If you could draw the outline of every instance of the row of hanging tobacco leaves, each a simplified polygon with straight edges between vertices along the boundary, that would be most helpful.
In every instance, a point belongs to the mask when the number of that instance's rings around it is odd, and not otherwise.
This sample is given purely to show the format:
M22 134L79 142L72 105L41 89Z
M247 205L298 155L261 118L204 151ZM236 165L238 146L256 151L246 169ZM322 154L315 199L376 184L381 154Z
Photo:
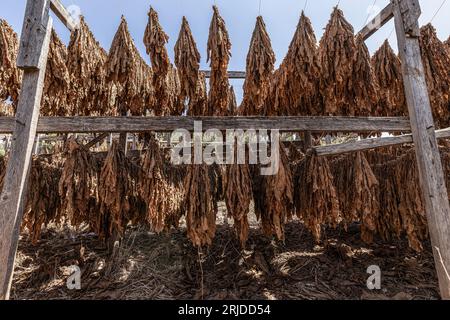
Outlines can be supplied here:
M319 242L325 226L346 227L355 222L360 223L362 239L370 244L376 234L386 240L406 234L413 249L420 250L427 233L423 206L418 186L414 156L410 150L388 149L383 152L367 152L327 159L301 153L290 145L289 152L282 148L278 175L264 177L260 175L258 166L243 165L215 166L197 165L173 166L153 135L145 136L146 147L140 157L129 159L115 143L105 157L91 152L73 140L67 141L65 153L35 158L31 173L28 205L24 224L34 241L38 240L42 226L52 223L69 223L75 226L87 225L103 239L122 235L128 224L144 224L157 233L178 226L181 216L185 218L188 238L197 246L210 245L214 239L219 201L225 201L228 213L233 219L238 239L243 246L248 238L250 204L254 202L255 214L260 221L264 234L284 240L284 225L295 216L304 222ZM386 41L371 59L363 40L354 36L354 31L339 9L334 10L323 37L318 45L309 19L302 14L289 50L279 69L275 70L275 57L263 18L258 16L247 59L247 74L242 105L238 108L227 74L231 53L231 42L223 19L215 6L207 46L207 57L211 67L210 89L208 93L205 77L199 70L200 56L188 23L184 17L175 49L175 67L170 61L166 46L168 39L161 26L156 12L150 8L144 41L152 66L148 66L138 53L123 17L108 54L102 49L82 19L67 48L53 31L41 112L50 116L75 115L180 115L185 111L192 116L289 115L401 116L407 113L402 81L400 61ZM421 46L434 114L438 125L448 126L448 102L449 49L437 39L433 26L425 26L422 30ZM20 72L15 68L14 61L17 50L17 36L3 20L1 26L1 98L12 100L4 107L10 109L15 106L20 88ZM448 170L449 151L443 147L442 153Z

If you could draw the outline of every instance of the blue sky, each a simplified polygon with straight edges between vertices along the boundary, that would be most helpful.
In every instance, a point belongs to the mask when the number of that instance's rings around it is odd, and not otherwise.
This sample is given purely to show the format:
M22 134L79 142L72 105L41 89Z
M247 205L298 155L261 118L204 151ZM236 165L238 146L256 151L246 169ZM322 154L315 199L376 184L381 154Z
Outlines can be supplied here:
M147 20L147 14L150 4L158 11L163 28L170 37L168 48L173 62L173 48L178 35L182 15L188 18L202 58L202 68L207 68L206 59L206 47L209 25L212 13L211 7L215 2L226 22L233 46L232 51L233 56L230 63L230 70L245 70L245 62L250 40L256 17L259 13L260 0L61 0L66 6L75 5L79 7L94 34L104 48L108 50L115 32L120 22L121 14L125 15L136 44L145 60L149 62L142 40ZM301 11L305 6L306 0L261 0L261 14L265 19L277 60L279 64L286 53L294 32ZM379 10L389 3L389 0L341 0L339 6L357 31L364 25L369 13ZM305 12L311 18L318 40L320 39L333 7L339 0L309 0ZM6 19L20 35L26 0L0 0L1 4L0 18ZM392 21L366 42L370 51L374 52L388 36L393 48L397 47ZM441 39L446 40L450 33L450 20L448 14L450 10L450 1L447 1L433 21ZM421 24L429 23L443 0L421 0L423 14L421 18ZM55 21L55 28L66 44L70 34L61 23ZM242 81L235 81L234 86L239 99L242 94Z

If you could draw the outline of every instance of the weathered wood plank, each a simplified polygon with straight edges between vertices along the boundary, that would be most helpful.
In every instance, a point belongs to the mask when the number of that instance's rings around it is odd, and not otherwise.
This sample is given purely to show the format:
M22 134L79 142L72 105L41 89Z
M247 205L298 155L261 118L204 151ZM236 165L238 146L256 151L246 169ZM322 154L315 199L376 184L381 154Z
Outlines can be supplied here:
M348 153L373 149L398 145L405 144L413 143L413 138L412 134L407 134L409 135L404 135L392 137L375 138L371 139L365 139L358 141L340 144L331 145L314 147L315 152L319 156L327 156L338 155ZM450 138L450 128L436 131L436 138L439 139Z
M450 270L450 209L446 185L436 137L435 130L421 56L418 38L420 34L418 19L420 15L420 5L418 0L391 0L394 6L395 24L401 61L407 101L411 124L412 134L415 148L421 187L426 210L429 229L441 294L442 299L450 299L450 279L447 275L447 271Z
M375 118L367 117L272 117L268 118L262 117L145 117L40 117L37 129L38 133L79 133L128 132L133 133L153 131L164 132L173 131L177 129L194 130L194 121L202 121L204 130L215 129L223 130L230 129L262 129L273 130L277 129L283 132L307 131L316 132L407 132L411 130L408 118L396 117ZM14 127L14 118L0 118L0 133L11 133Z
M74 31L77 27L77 24L71 16L64 6L60 1L61 0L51 0L50 7L51 9L55 14L61 21L70 31Z
M2 231L0 239L0 300L9 299L9 295L20 229L26 198L26 190L28 177L32 156L37 124L39 115L39 108L42 96L52 25L52 19L48 17L48 1L29 0L26 8L33 7L33 10L27 10L27 14L33 14L24 18L31 20L37 25L41 25L44 20L47 24L44 29L32 28L33 32L24 32L28 39L20 39L25 48L30 48L29 44L34 44L40 49L39 53L33 49L27 50L28 54L37 56L30 56L23 61L37 61L35 57L39 57L38 70L26 68L23 76L22 87L18 102L12 146L4 180L4 186L0 198L0 230ZM45 37L41 38L43 30L45 30Z
M43 59L47 60L43 48L47 31L46 29L48 24L49 18L50 0L35 0L33 1L27 1L22 31L20 39L20 43L17 61L17 66L23 70L32 69L37 70L43 63Z
M246 77L246 72L244 71L228 71L228 78L231 79L245 79ZM204 73L206 78L210 78L211 76L211 71L207 70L200 71Z
M362 36L364 40L366 40L375 33L383 26L394 17L393 7L393 3L390 3L374 18L361 30L358 34Z

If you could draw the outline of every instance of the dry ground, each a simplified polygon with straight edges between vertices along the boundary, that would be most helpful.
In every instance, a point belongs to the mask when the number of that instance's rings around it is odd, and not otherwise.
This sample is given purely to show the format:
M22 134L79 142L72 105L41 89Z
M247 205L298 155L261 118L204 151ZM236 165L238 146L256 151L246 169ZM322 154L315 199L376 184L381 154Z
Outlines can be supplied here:
M429 243L425 252L418 254L409 249L405 240L386 243L379 241L369 247L359 240L358 227L348 231L340 230L327 230L325 239L322 244L316 245L308 231L298 222L294 221L286 227L286 243L275 242L264 237L258 228L253 225L247 249L241 252L231 226L221 223L213 247L201 252L191 246L183 229L159 236L139 228L130 228L114 257L108 256L106 248L94 235L81 231L51 229L44 232L39 245L33 246L23 234L19 247L12 293L12 299L330 299L438 299L438 287ZM379 265L382 271L382 291L370 291L366 288L367 268L371 265ZM82 289L78 291L69 291L65 285L72 265L79 265L82 272Z

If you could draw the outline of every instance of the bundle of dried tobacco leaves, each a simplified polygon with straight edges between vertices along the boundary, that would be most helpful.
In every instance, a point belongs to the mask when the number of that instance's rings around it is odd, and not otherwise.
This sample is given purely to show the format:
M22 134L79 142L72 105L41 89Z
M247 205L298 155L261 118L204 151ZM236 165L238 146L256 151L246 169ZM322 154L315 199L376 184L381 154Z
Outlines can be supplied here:
M151 7L148 16L148 22L144 36L144 42L147 54L149 54L154 74L153 79L154 94L153 109L156 116L171 115L180 115L184 109L184 105L182 99L180 99L181 91L181 85L178 77L178 73L171 63L165 46L169 38L160 25L157 12Z
M270 100L267 105L267 115L285 115L298 116L319 115L323 113L323 103L322 98L319 94L319 84L320 68L318 59L317 42L311 22L302 12L295 34L289 48L288 52L279 69L274 76L270 96Z
M120 148L118 143L115 140L105 160L102 168L100 172L98 189L99 199L99 212L97 218L93 227L98 236L103 239L108 239L113 236L122 235L125 227L129 221L130 211L132 210L130 200L134 193L135 185L131 176L132 164Z
M61 222L62 217L64 213L60 208L60 200L57 187L61 174L61 163L57 157L34 157L32 163L28 191L27 205L24 213L24 217L22 226L28 229L32 243L36 244L39 240L42 228L52 222L57 223Z
M183 194L175 181L168 178L164 169L164 160L158 143L153 135L149 138L148 149L145 154L142 163L142 175L140 183L140 194L147 205L147 221L153 231L158 233L169 229L173 226L177 226L183 212L182 211Z
M405 95L401 65L400 59L398 57L394 52L388 42L387 39L374 55L372 59L372 66L374 71L375 81L378 88L379 96L375 115L380 116L407 116L408 114Z
M205 165L191 165L189 166L185 181L185 203L186 215L187 233L189 238L195 246L199 247L211 245L215 235L216 229L216 215L215 206L213 202L214 197L213 197L208 170L208 166L204 164Z
M200 56L187 19L183 17L182 23L178 39L175 46L175 64L177 68L181 84L181 98L183 102L190 104L196 100L197 88L199 81Z
M324 100L325 115L333 115L348 116L356 114L354 96L351 91L351 85L354 74L353 75L354 67L353 69L354 60L357 50L354 37L354 30L350 23L345 19L342 11L336 7L332 14L319 45L319 56L321 72L321 90Z
M231 44L228 32L226 28L225 22L220 15L217 7L213 5L213 10L214 12L210 26L207 48L207 61L210 61L211 73L209 99L209 110L208 115L215 116L223 116L227 114L229 98L229 83L227 70L231 55Z
M449 108L450 104L450 57L444 44L438 39L435 28L431 24L421 27L420 46L425 72L425 76L429 92L431 105L436 126L442 128L450 127L450 112Z
M227 116L236 116L238 112L238 108L236 95L233 86L230 86L229 93L229 97L228 95L229 100L228 105Z
M10 110L7 115L11 115L14 114L15 107L17 103L19 95L21 83L21 71L16 66L16 62L19 46L18 36L11 27L5 20L0 19L0 102L7 101L9 98L12 102L13 110Z
M342 214L343 221L346 227L355 222L361 222L361 232L362 240L368 243L372 243L374 234L377 232L377 224L379 211L378 194L378 182L368 162L363 153L359 152L358 153L338 158L331 163L332 171L334 178L334 183L337 193Z
M152 76L152 70L145 62L140 55L129 32L127 23L124 17L122 17L120 25L113 40L109 53L106 65L106 73L107 85L115 88L111 90L109 98L117 111L121 116L129 112L133 115L138 116L144 115L146 106L150 105L153 97L153 90L151 82Z
M279 169L276 173L272 175L265 176L264 179L263 187L260 191L263 197L262 206L257 212L260 216L262 224L263 231L266 236L275 236L280 240L285 240L284 227L288 219L292 217L292 212L294 205L294 192L293 177L287 156L284 147L280 144L280 153L275 165Z
M234 161L235 163L226 167L226 183L225 200L229 216L233 218L235 230L242 247L244 247L248 239L249 229L249 225L248 216L250 208L250 204L252 199L252 183L249 166L248 164L238 164Z
M80 226L83 222L91 223L96 220L95 216L98 215L98 206L97 208L98 194L99 164L89 151L72 138L67 141L65 148L64 156L65 160L63 165L61 177L58 185L59 195L61 199L61 211L65 214L72 226Z
M111 103L108 103L107 94L107 88L105 82L105 71L104 66L107 59L107 53L96 40L86 23L83 17L80 17L79 27L72 32L68 49L67 67L71 78L71 89L69 92L69 102L71 115L89 116L100 115L114 115L116 110L111 110Z
M73 111L68 103L68 96L71 86L70 75L67 66L67 49L54 30L52 30L50 46L48 55L48 59L44 83L44 89L41 107L41 113L45 116L59 116L72 115Z
M312 233L317 242L321 240L321 231L322 225L330 225L335 228L341 222L342 217L339 205L339 199L334 184L334 179L331 172L328 161L326 158L308 154L298 167L297 178L295 182L295 204L297 216L302 219L306 226Z
M246 79L244 85L244 98L240 110L240 114L244 116L255 116L260 115L264 111L264 107L269 91L271 77L273 73L275 60L275 55L273 51L269 35L266 30L266 26L262 17L258 15L249 50L247 57L246 68Z
M356 116L374 116L376 112L376 105L379 99L374 73L371 64L371 60L369 52L364 40L361 36L356 36L356 51L353 63L353 70L349 85L353 99L354 108L349 109L349 115Z

